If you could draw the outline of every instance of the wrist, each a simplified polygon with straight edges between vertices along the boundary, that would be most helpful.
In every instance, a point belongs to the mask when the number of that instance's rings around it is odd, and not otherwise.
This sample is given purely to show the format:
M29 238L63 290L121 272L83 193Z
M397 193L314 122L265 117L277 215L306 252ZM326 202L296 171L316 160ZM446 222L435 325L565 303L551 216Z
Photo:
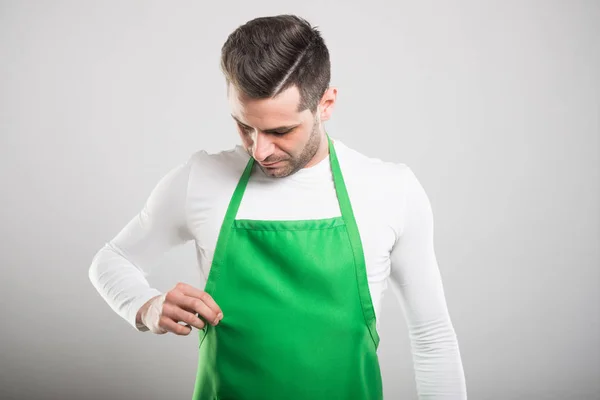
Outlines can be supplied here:
M152 333L161 334L168 332L159 326L160 318L162 314L162 308L166 295L165 293L154 297L147 301L140 309L136 315L136 324L138 323L146 329L144 330L150 330Z

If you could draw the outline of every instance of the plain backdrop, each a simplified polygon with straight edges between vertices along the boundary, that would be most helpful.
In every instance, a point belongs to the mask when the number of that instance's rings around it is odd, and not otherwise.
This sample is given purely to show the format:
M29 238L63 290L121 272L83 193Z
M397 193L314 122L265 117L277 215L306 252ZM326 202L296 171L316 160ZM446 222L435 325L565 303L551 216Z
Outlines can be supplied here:
M332 58L332 85L339 89L338 104L326 131L366 155L409 165L428 192L435 217L435 246L451 317L458 337L470 399L600 399L600 256L599 176L600 98L600 5L598 1L324 1L13 1L0 1L0 247L0 292L2 299L0 342L0 399L191 399L197 364L197 337L138 333L110 309L90 283L87 271L95 253L140 211L157 180L200 148L212 152L233 147L239 140L229 113L219 62L220 48L233 29L257 16L297 13L321 29ZM390 289L384 300L380 354L386 399L417 399L408 335L403 314ZM177 281L200 284L192 242L168 252L148 279L159 290L169 290Z

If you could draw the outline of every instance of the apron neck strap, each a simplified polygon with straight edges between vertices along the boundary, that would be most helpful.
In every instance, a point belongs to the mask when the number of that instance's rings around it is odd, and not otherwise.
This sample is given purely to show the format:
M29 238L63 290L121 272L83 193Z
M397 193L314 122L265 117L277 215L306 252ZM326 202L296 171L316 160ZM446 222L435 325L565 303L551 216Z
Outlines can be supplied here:
M346 188L333 142L327 134L330 162L334 183L342 217L347 223L349 218L354 219L352 209ZM224 226L230 226L235 219L254 166L254 158L251 156L241 176L231 199L224 221Z
M349 197L343 177L335 149L332 141L327 134L327 138L329 143L330 163L337 197L343 219L348 226L349 223L354 224L354 217Z

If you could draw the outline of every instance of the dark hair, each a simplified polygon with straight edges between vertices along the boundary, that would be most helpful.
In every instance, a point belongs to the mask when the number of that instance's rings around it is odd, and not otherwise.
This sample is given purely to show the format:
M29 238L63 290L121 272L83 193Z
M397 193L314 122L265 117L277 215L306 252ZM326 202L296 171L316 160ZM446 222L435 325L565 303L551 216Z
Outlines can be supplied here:
M272 98L293 85L298 87L300 94L299 112L308 109L314 113L330 81L330 65L329 52L319 31L305 20L295 15L279 15L268 17L259 17L240 26L229 35L221 50L221 69L225 75L228 85L233 84L236 88L247 96L254 99Z

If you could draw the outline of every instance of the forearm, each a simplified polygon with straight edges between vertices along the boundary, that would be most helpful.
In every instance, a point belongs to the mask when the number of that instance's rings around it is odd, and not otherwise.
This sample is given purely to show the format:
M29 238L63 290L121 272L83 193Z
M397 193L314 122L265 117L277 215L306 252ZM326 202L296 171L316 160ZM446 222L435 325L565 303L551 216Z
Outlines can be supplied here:
M409 330L417 389L420 399L433 399L437 400L448 399L457 400L466 398L466 383L457 339L450 319L442 317L436 320L432 320L411 326Z
M420 400L441 400L445 399L460 400L467 398L466 382L457 337L449 315L441 286L441 280L435 280L428 285L412 285L408 284L401 286L397 280L391 280L391 286L403 309L409 332L417 391Z
M151 287L145 277L143 272L127 260L115 247L108 243L96 254L89 269L89 276L90 280L98 292L110 307L138 331L144 331L148 330L138 318L138 311L152 298L162 293L156 289Z
M144 207L113 239L97 252L89 269L89 277L95 288L112 309L137 330L142 331L149 331L138 314L141 308L151 299L161 294L157 289L151 288L146 278L151 268L157 265L163 254L176 246L180 245L193 238L187 227L186 210L187 188L191 163L187 162L173 169L163 177L152 191Z

